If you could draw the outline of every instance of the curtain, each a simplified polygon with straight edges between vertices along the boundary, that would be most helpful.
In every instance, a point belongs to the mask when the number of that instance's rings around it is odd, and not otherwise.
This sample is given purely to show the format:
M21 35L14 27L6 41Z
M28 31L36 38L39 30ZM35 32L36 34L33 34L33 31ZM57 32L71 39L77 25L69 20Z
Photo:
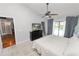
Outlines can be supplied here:
M70 38L71 36L72 38L75 28L76 24L77 26L78 17L71 16L67 16L69 17L66 17L66 24L64 37Z
M48 23L48 26L47 35L51 35L53 30L53 19L49 19L47 25Z
M45 36L46 35L45 28L45 22L41 22L43 34Z

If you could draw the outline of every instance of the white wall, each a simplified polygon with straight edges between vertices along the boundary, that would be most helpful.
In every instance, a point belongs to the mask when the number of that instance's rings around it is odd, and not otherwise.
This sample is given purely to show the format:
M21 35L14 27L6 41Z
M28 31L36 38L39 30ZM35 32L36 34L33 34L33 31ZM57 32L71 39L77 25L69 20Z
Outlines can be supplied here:
M36 22L40 23L42 19L36 14L31 10L24 6L20 4L0 4L0 16L11 17L13 18L14 22L15 31L16 43L18 44L25 41L29 40L29 32L30 32L32 28L31 29L31 25L34 21L34 24Z

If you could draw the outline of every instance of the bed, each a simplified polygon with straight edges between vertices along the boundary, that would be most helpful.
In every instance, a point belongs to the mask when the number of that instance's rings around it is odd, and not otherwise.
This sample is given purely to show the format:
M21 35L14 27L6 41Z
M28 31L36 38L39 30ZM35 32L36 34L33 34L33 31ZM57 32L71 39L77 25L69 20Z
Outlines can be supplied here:
M66 53L64 53L66 49L67 51L67 47L69 46L69 39L67 38L62 37L58 37L51 35L47 36L36 40L34 41L33 42L33 49L36 49L36 51L39 55L48 56L61 56L65 54Z
M69 39L69 43L68 47L67 47L65 52L64 53L65 56L79 56L79 38L77 37L73 37Z

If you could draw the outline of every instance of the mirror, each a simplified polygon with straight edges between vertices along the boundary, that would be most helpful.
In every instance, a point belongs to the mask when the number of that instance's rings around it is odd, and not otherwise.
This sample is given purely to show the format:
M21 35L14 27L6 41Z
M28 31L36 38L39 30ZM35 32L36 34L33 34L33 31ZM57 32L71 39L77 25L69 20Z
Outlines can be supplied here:
M4 17L0 18L0 23L1 27L0 25L0 31L2 43L2 47L5 48L12 46L16 44L15 39L15 34L14 27L13 18L9 18Z
M32 23L32 31L39 30L41 30L41 24L39 23Z

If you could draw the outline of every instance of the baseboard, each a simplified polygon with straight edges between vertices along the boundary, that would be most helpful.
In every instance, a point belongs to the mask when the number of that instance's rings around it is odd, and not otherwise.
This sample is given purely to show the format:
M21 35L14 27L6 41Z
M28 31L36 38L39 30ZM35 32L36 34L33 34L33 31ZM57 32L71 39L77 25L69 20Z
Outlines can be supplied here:
M29 43L27 42L31 43L31 41L29 40L24 40L26 41L16 42L16 45L21 44L26 42Z

